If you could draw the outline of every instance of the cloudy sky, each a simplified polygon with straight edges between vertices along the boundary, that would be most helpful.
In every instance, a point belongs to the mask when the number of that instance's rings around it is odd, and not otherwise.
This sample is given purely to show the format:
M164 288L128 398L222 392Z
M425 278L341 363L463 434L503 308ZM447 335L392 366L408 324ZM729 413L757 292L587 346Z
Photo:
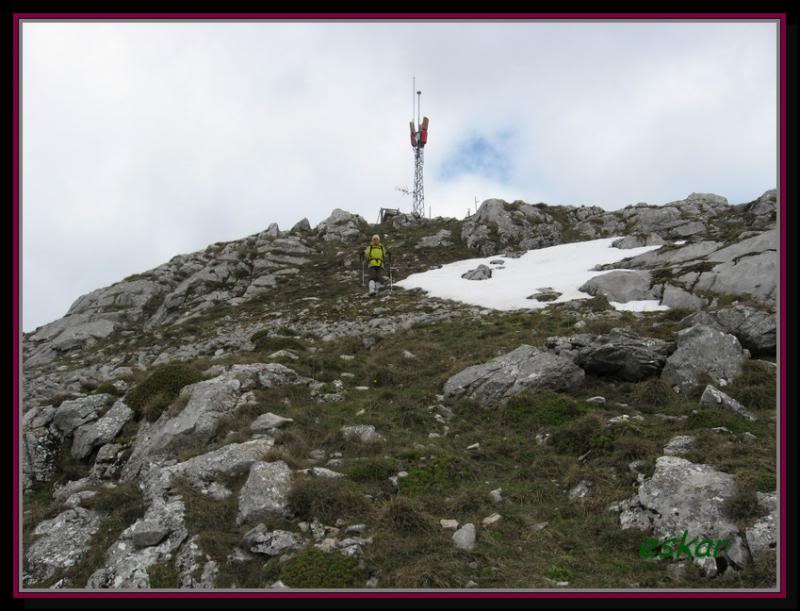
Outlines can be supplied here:
M408 134L413 99L412 74L422 92L422 113L430 117L430 134L425 156L425 195L434 215L463 217L476 200L492 198L615 208L642 201L658 204L681 199L693 191L721 193L732 203L748 202L776 185L777 26L769 23L555 23L533 22L473 23L273 23L63 23L24 23L22 43L23 328L27 331L62 316L79 295L158 265L175 255L256 233L276 221L284 230L306 216L314 226L338 206L375 221L381 206L410 209L410 198L396 189L412 186L413 160Z

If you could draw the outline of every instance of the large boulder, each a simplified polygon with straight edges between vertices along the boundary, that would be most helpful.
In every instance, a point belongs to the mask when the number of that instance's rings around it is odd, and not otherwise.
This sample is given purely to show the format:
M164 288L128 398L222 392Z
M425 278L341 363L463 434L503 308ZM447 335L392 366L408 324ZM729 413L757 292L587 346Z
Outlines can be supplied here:
M578 386L583 382L585 375L583 370L568 359L528 345L523 345L486 363L469 367L448 379L444 386L444 396L449 399L467 398L474 399L484 404L491 404L501 402L530 388L547 387L557 390L564 390Z
M681 288L668 283L663 286L661 293L661 299L660 304L673 309L700 310L707 304L706 299L697 296Z
M677 332L677 348L668 358L661 374L661 378L673 387L684 388L700 383L703 376L710 376L716 385L725 385L734 381L741 373L743 364L748 358L736 337L705 325L695 325Z
M52 480L55 474L55 458L62 440L62 435L55 427L50 426L57 408L49 406L35 407L24 414L22 425L22 482L24 490L29 490L34 482L47 482Z
M651 277L649 272L639 271L614 271L592 277L578 289L593 296L605 296L609 301L622 302L641 300L649 300L657 298L651 287Z
M303 233L311 231L311 227L308 219L305 217L299 221L291 227L290 233Z
M95 448L103 445L113 440L119 433L128 421L132 419L134 412L121 400L115 403L109 411L96 421L78 427L74 432L71 453L76 458L82 459L88 456Z
M468 271L461 275L462 278L469 280L483 280L488 279L492 277L492 270L487 266L482 264L478 266L478 267Z
M158 457L165 458L173 455L180 449L201 447L215 435L220 419L236 410L243 392L261 388L272 388L284 385L313 385L318 383L297 373L293 370L277 363L236 364L220 376L183 387L177 401L186 401L183 409L175 415L166 412L154 423L143 422L140 426L131 456L123 471L122 479L133 479L145 462Z
M658 538L675 537L679 540L687 532L686 543L694 541L695 545L690 547L693 553L697 550L697 546L703 539L728 540L729 546L719 555L739 569L749 563L750 555L737 526L725 513L723 509L725 502L736 494L735 480L732 475L718 471L709 465L697 464L676 456L662 456L657 459L655 470L651 478L642 482L636 496L621 505L620 524L622 528L635 528L651 531ZM718 561L708 556L694 558L709 576L715 575L720 567ZM673 545L673 551L677 552L677 545Z
M731 307L720 309L713 315L718 324L726 331L735 335L744 347L749 349L753 355L774 354L776 347L776 336L777 318L774 314L745 305L740 304Z
M433 235L427 236L420 238L415 248L434 248L448 246L451 244L451 231L447 229L443 229Z
M35 582L48 579L60 571L70 568L79 562L88 549L94 536L99 528L101 519L97 513L80 507L74 507L49 520L41 522L33 531L33 536L37 537L28 548L26 554L29 574L28 581Z
M637 381L659 374L666 362L667 358L674 349L674 344L660 339L642 337L625 329L615 328L606 334L598 335L581 334L569 337L555 337L547 338L545 345L555 353L571 360L588 373L603 376L607 376L627 381Z
M147 497L149 504L144 516L125 529L107 551L104 564L89 577L86 587L93 589L147 589L151 587L148 570L151 566L171 561L177 551L188 535L184 520L185 506L181 497L169 496L160 492Z
M258 525L246 533L243 539L248 549L252 552L269 556L277 556L300 549L304 543L303 539L298 535L289 531L283 530L279 530L269 531L263 523Z
M65 401L57 408L53 417L53 424L59 431L65 435L71 435L75 429L90 422L96 421L100 413L114 396L106 394L98 394L96 395L90 395L73 400Z
M292 480L292 472L286 463L282 461L268 462L259 461L252 464L248 477L239 494L239 510L237 516L237 523L241 524L256 521L272 514L282 514L288 508L288 496Z
M770 554L774 556L776 552L777 536L777 526L779 519L777 497L776 493L768 494L757 492L757 497L760 507L767 513L758 519L751 527L746 529L745 534L749 549L754 559L759 560Z
M616 240L612 243L612 247L620 249L628 249L654 245L662 245L667 242L662 237L655 233L651 233L646 235L640 234L627 236Z
M764 301L773 301L776 297L778 278L778 266L777 253L773 251L766 251L719 264L707 272L701 273L695 285L695 290L705 290L724 294L749 295Z
M216 425L220 418L233 410L236 406L240 393L241 383L236 379L221 380L213 379L184 387L181 395L188 396L188 401L182 411L174 417L162 416L165 420L153 436L150 446L150 453L162 453L183 448L201 446L211 439L216 430Z
M740 403L723 392L717 389L712 385L707 385L700 399L700 404L706 406L720 407L733 412L750 421L755 421L757 418Z
M227 498L232 492L220 481L249 472L254 463L260 461L267 452L273 447L274 441L270 438L257 438L241 443L229 444L210 452L193 457L185 461L172 466L166 467L159 472L159 477L168 477L170 480L176 476L181 476L194 488L202 494L206 494L217 500Z
M769 220L774 220L776 216L777 206L777 189L772 189L767 191L754 201L744 205L744 211L749 214Z
M358 215L336 208L331 215L319 224L316 228L317 233L324 241L347 241L359 236L362 228L366 227L366 221Z
M463 222L461 236L468 248L476 248L484 255L493 255L505 248L512 247L521 250L527 250L560 244L562 240L562 225L546 212L546 206L541 207L521 202L508 203L498 199L491 199L483 202L476 213Z

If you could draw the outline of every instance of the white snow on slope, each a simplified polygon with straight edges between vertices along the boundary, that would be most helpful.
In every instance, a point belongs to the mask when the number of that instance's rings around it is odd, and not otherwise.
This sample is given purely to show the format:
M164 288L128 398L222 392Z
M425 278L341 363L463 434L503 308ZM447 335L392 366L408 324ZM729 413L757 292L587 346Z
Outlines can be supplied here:
M558 245L529 251L516 259L499 256L471 259L454 262L437 269L411 275L395 284L406 289L420 288L432 296L499 310L532 309L545 308L548 304L592 297L578 290L590 278L604 273L592 269L595 265L611 263L660 248L659 245L621 250L610 246L619 236L602 239ZM634 311L667 310L666 306L660 306L657 300L611 303L616 309ZM462 274L481 264L491 267L493 273L491 278L484 280L469 280L461 278ZM557 300L546 302L526 298L544 287L549 287L563 294ZM502 259L502 265L490 263Z

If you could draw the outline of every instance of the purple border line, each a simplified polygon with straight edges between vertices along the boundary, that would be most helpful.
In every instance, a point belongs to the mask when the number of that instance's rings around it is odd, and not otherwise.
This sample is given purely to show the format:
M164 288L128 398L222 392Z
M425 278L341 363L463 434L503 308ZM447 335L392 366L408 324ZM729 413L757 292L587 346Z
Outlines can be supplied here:
M787 539L786 535L787 529L786 519L787 513L787 458L786 454L787 440L786 430L787 398L787 345L786 322L788 313L787 306L787 272L786 267L787 253L786 204L787 190L786 140L787 125L786 110L787 106L786 57L786 15L781 18L779 31L780 45L779 57L780 67L780 121L779 125L780 155L779 201L780 211L780 321L779 319L781 341L779 366L780 388L780 438L781 442L780 463L781 467L780 498L780 528L781 552L780 589L783 594L787 578Z
M12 450L13 458L13 507L12 511L14 527L13 540L14 596L18 596L18 579L21 573L19 532L20 524L19 508L20 498L19 466L20 402L20 373L21 359L20 350L21 324L19 308L20 294L20 284L19 265L20 261L19 242L20 225L19 220L20 201L19 196L19 157L20 153L19 138L20 112L19 106L20 88L19 60L20 28L19 21L15 18L13 30L13 84L12 88L13 102L13 139L12 166L13 200L12 204L13 232L13 305L14 328L13 349L13 372L14 376L13 395L14 399L13 408Z
M394 20L399 19L412 19L416 21L428 19L448 19L453 20L476 19L523 19L527 18L544 19L602 19L606 20L633 19L659 20L666 19L755 19L759 20L780 19L783 27L786 13L557 13L552 13L355 13L351 14L347 13L18 13L14 15L15 19L117 19L121 20L134 19L160 20L181 19L295 19L333 19L343 21L374 19Z
M14 598L301 598L746 598L785 598L786 568L786 390L786 274L786 136L786 13L456 13L359 13L355 14L325 13L15 13L13 37L13 200L13 289L14 341L13 370L14 374L13 455L14 585ZM775 592L656 591L638 592L618 591L548 592L412 592L166 592L20 592L18 580L20 571L19 544L19 437L20 364L19 259L19 152L20 94L19 52L21 20L72 19L130 20L219 19L255 19L331 19L345 21L373 19L391 20L402 19L446 19L453 20L476 19L600 19L609 20L632 19L656 20L671 19L750 19L779 21L780 101L780 191L779 203L781 214L780 241L780 288L781 296L780 335L781 339L780 358L781 467L780 496L781 551L780 590Z

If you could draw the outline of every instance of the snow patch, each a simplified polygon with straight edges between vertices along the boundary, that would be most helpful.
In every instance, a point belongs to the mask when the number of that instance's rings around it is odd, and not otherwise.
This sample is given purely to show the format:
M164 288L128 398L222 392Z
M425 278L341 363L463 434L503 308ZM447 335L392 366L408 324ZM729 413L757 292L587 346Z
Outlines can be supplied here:
M661 305L658 300L637 300L639 301L619 302L610 301L609 304L617 310L636 312L662 311L669 310L669 306Z
M462 279L461 275L481 264L490 265L491 261L501 257L495 256L463 260L444 265L440 268L412 275L394 284L405 289L419 288L427 292L430 296L458 301L487 308L506 311L540 309L550 304L592 297L578 290L588 279L606 272L593 269L597 265L606 264L661 248L661 244L623 250L610 246L619 236L566 244L528 251L518 258L504 258L505 267L492 266L493 277L484 280L474 281ZM660 306L657 301L648 300L611 305L620 310L644 311L667 310L667 306ZM547 286L562 294L556 300L541 302L526 298L539 288Z

